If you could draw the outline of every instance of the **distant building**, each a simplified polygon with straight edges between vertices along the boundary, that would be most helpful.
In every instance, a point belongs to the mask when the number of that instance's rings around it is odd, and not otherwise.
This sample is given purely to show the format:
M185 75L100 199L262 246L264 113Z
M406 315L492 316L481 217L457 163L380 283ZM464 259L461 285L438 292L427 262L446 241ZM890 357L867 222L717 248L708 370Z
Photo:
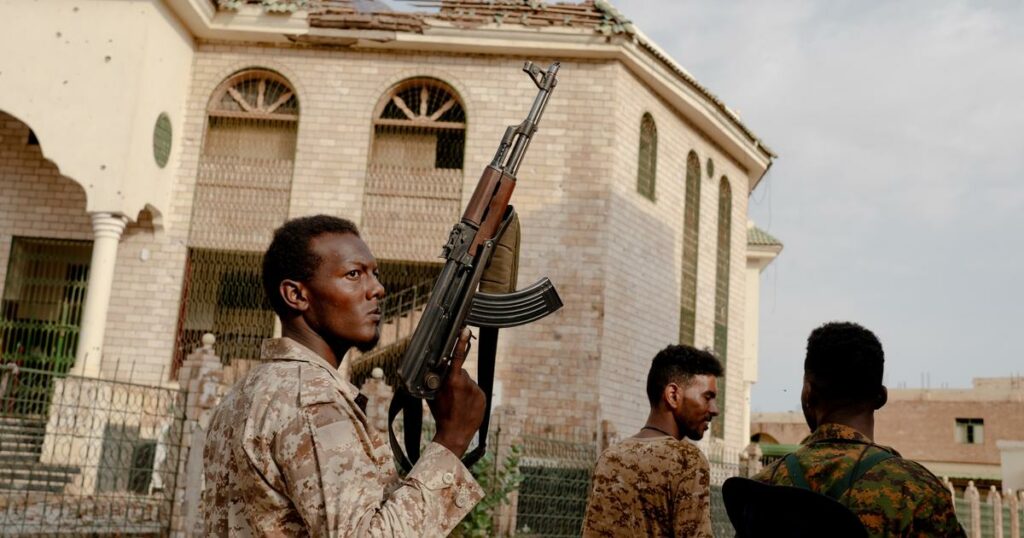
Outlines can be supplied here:
M1024 440L1024 380L1017 377L1000 378L975 378L970 389L890 389L889 402L876 416L876 439L879 443L895 447L906 457L919 461L937 475L949 477L959 487L972 479L979 487L1001 483L1002 478L1000 450L996 443L1001 440Z
M752 432L750 441L763 444L773 444L798 445L810 432L803 415L797 411L779 412L756 413L752 414L750 431Z
M972 480L981 490L991 486L1022 487L1024 467L1019 460L1024 439L1024 379L1017 377L975 378L970 389L889 389L889 402L876 414L875 439L878 443L895 448L905 457L919 462L937 475L947 477L960 488ZM756 413L751 418L751 441L761 444L764 454L779 452L778 445L794 445L810 433L801 413L795 411L782 413Z

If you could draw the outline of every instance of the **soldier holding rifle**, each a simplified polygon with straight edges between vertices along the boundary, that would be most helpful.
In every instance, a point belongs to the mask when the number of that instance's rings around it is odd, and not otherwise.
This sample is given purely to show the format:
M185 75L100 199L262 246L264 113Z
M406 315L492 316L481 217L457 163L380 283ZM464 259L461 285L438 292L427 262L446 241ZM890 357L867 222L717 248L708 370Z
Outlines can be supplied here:
M515 210L509 205L517 171L556 82L557 62L544 72L528 61L523 68L540 89L524 122L507 128L494 159L484 172L462 218L455 225L441 254L446 261L401 365L402 384L392 405L391 419L404 408L407 446L404 452L392 432L391 447L368 428L364 398L337 370L348 349L368 350L378 342L384 289L377 278L377 263L351 221L322 215L291 220L277 230L263 262L264 289L282 324L282 338L265 341L261 356L268 361L239 382L214 411L204 452L206 487L203 496L206 536L444 536L452 530L484 495L467 468L485 451L488 407L484 390L491 391L497 330L527 323L555 311L562 303L548 280L513 293L517 246ZM469 345L468 323L482 328L480 367L483 391L462 368ZM422 405L417 398L427 399L438 428L433 440L420 455L419 440ZM480 442L473 452L463 457L479 428ZM396 473L395 456L407 474L403 479Z
M203 500L206 536L446 536L482 497L482 490L460 460L483 418L484 394L462 367L468 345L468 329L457 344L449 372L429 407L437 423L437 434L409 475L399 479L389 447L367 424L364 398L337 370L343 355L352 347L367 350L377 343L384 290L377 278L377 263L351 221L323 215L290 220L277 231L264 259L264 287L282 323L282 338L264 341L262 356L266 361L235 386L214 411L205 449L205 488Z

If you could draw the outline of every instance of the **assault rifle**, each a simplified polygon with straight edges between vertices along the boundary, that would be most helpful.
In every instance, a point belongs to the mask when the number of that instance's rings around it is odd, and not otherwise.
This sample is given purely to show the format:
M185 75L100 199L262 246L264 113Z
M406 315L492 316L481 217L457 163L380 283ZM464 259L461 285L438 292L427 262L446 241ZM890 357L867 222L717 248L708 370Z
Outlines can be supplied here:
M528 61L523 68L537 86L539 91L525 120L517 125L507 127L492 162L486 167L460 220L452 229L442 251L444 266L435 283L429 300L401 362L399 373L402 384L393 401L389 413L389 429L392 448L399 463L407 472L418 457L422 415L421 399L432 399L440 387L450 364L449 359L463 327L468 324L480 327L480 344L478 352L478 382L487 396L485 416L479 432L477 447L462 459L468 468L484 454L489 420L498 329L522 325L544 317L560 308L562 303L552 283L546 277L522 290L505 293L490 293L480 289L482 281L495 280L485 275L498 249L511 252L513 270L497 268L497 272L511 273L511 281L505 283L508 290L513 289L518 242L518 220L514 209L509 203L516 181L516 174L557 81L558 62L554 63L545 71ZM391 426L398 412L404 410L404 432L406 451L402 450Z

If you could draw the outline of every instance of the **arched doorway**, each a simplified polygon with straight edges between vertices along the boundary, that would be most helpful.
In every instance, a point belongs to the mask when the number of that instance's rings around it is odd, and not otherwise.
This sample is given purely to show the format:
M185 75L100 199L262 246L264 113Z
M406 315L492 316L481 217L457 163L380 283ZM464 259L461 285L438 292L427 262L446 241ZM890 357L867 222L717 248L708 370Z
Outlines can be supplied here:
M49 402L49 391L54 374L63 375L74 365L92 253L92 230L86 208L86 194L77 183L61 174L57 166L44 156L40 140L26 123L0 110L0 189L4 194L0 202L0 321L0 364L17 366L20 373L0 380L0 414L43 415Z

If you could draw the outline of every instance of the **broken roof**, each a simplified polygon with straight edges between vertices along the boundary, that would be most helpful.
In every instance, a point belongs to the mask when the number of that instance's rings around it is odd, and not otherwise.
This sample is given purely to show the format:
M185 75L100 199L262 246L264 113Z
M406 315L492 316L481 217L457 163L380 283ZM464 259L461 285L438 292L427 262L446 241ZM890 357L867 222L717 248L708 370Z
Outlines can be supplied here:
M558 28L588 29L606 36L622 36L631 40L696 90L733 122L757 147L771 158L777 157L740 119L738 115L639 30L607 0L587 0L580 2L546 2L542 0L396 0L413 11L395 10L382 0L210 0L221 9L237 9L244 4L262 6L267 11L307 11L309 28L352 30L372 30L415 33L423 33L435 26L470 28L505 25L537 29Z

